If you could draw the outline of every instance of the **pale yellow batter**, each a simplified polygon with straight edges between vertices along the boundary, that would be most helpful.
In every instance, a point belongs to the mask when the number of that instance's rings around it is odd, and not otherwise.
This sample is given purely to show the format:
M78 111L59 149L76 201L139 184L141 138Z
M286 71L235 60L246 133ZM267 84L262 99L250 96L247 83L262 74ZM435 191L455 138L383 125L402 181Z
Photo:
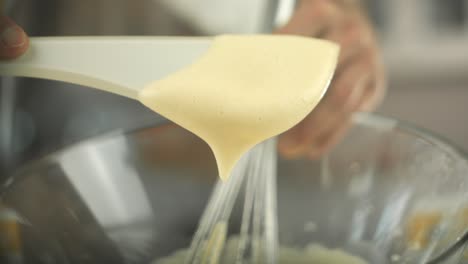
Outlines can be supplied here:
M294 36L252 35L250 36L222 36L215 39L213 45L206 54L192 65L162 80L156 81L141 91L139 97L141 102L153 110L192 132L207 142L213 151L217 160L220 178L226 179L236 163L244 153L257 144L289 129L301 121L318 103L324 94L331 79L337 63L338 47L333 43L321 40ZM331 251L317 246L313 246L303 250L282 249L279 255L281 263L308 263L361 264L365 262L358 258L350 256L340 251ZM237 248L237 239L229 240L225 248L226 224L216 226L210 239L206 241L206 248L202 256L202 263L233 263L234 257L230 258ZM182 263L187 251L181 251L170 258L157 263Z
M207 142L213 151L216 158L220 177L226 179L236 163L247 150L266 139L286 131L302 120L318 103L324 94L336 67L339 47L331 42L303 37L278 35L263 35L233 36L228 35L215 38L213 45L207 53L192 65L159 81L154 82L141 91L139 97L141 102L153 110L192 132Z
M335 249L329 249L317 244L311 244L302 249L300 248L296 248L280 247L278 254L278 264L369 264L365 260L347 253L341 250ZM218 263L228 264L232 264L236 263L236 255L238 247L238 237L232 237L227 241L226 246L223 251L223 256ZM180 250L165 258L157 260L154 260L153 264L179 264L184 262L189 251L185 249L186 250ZM261 259L258 263L264 263ZM256 263L249 263L252 264L258 264Z

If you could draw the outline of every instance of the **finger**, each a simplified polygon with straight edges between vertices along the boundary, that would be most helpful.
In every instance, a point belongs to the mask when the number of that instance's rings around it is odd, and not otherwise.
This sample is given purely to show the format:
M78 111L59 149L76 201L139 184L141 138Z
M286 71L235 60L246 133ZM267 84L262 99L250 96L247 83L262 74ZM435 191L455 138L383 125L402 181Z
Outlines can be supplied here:
M328 130L343 114L330 108L325 104L321 103L300 123L282 135L280 138L279 150L282 155L288 158L296 158L305 154L308 150L310 145L311 145L318 141L324 130Z
M323 32L339 18L341 12L337 6L329 1L325 0L318 0L312 1L301 1L299 6L289 22L284 26L276 31L277 33L284 34L295 34L299 35L317 37Z
M323 99L323 103L325 104L330 108L343 112L353 112L357 110L361 101L362 96L367 85L375 73L375 67L374 54L372 50L367 50L345 66L341 72L337 73L333 80L332 85Z
M297 158L305 155L311 159L316 159L332 148L343 136L352 124L352 113L350 113L346 116L342 116L339 118L334 118L334 123L327 126L327 129L318 133L308 134L308 140L300 141L297 140L297 133L306 133L311 130L306 129L305 122L300 124L294 128L295 130L283 134L280 138L279 150L281 155L286 158L291 159ZM291 147L287 148L282 147L281 143L291 139L296 141L296 145L292 145ZM323 128L319 122L319 124L315 123L319 126Z
M326 121L320 123L320 127L313 129L317 134L313 137L314 143L308 154L309 158L315 158L322 154L329 149L336 143L351 124L351 118L353 113L361 108L365 102L368 103L370 99L369 96L376 98L376 89L369 90L371 86L376 87L372 77L374 69L372 66L372 59L364 56L360 61L348 66L346 70L337 77L330 92L324 100L323 105L330 109L336 109L333 111L328 110Z
M358 56L366 49L373 49L375 45L373 35L370 26L359 17L355 15L349 15L340 26L334 27L323 37L338 44L341 48L338 63L337 72L339 72Z
M378 75L374 74L374 78L363 77L361 81L357 82L350 97L348 97L348 108L340 112L343 114L337 114L329 118L328 126L321 125L322 130L319 135L316 135L314 140L315 144L311 146L310 150L308 152L308 157L312 159L316 159L332 148L343 136L352 124L352 117L354 109L359 110L366 104L376 104L383 96L385 90L384 85L385 81L378 81L382 84L377 84L376 81L384 79ZM342 81L337 81L337 86L336 90L339 90L340 82ZM346 83L346 77L342 77L343 83ZM348 72L352 75L352 71ZM366 65L364 62L362 65Z
M313 160L319 158L325 154L333 148L343 137L352 125L352 119L351 114L349 117L341 120L326 133L323 134L321 138L320 136L317 141L316 140L317 144L311 145L308 151L308 158L313 159Z
M359 111L371 111L375 109L382 101L385 95L386 87L386 80L385 73L382 66L381 66L381 62L376 62L380 64L380 66L376 70L376 72L371 80L370 80L365 89L358 108Z
M369 65L366 59L362 59L350 66L334 80L330 89L318 106L298 125L286 133L280 141L279 149L285 155L289 157L295 157L302 154L306 150L307 146L316 141L325 134L329 133L330 129L336 125L336 123L347 118L358 109L365 88L369 80Z
M300 142L299 141L301 137L299 135L304 128L304 120L289 130L279 136L278 150L282 156L289 159L296 158L301 155L304 151Z
M17 57L24 53L27 49L29 44L28 38L25 32L17 25L13 21L6 17L0 17L0 59L12 59Z
M328 138L330 134L334 134L334 130L339 127L341 123L350 118L354 111L343 110L345 108L334 108L330 102L324 101L322 105L308 117L308 119L304 121L304 125L300 129L295 136L297 137L297 144L305 146L314 146L319 149L323 142ZM356 88L348 99L351 103L359 100L362 95L362 88ZM305 148L297 148L295 152L305 152Z
M306 121L310 126L314 126L315 123L320 123L320 127L308 127L306 133L320 134L322 130L328 130L328 126L335 123L335 119L339 119L357 110L365 88L369 80L371 73L371 64L368 57L364 56L361 56L351 63L340 73L335 76L330 87L322 100L313 112L308 116Z
M322 132L322 130L327 128L336 118L335 116L340 115L336 109L329 107L324 98L317 106L303 121L285 133L280 141L280 151L285 155L289 157L296 157L304 154L310 144L315 141Z

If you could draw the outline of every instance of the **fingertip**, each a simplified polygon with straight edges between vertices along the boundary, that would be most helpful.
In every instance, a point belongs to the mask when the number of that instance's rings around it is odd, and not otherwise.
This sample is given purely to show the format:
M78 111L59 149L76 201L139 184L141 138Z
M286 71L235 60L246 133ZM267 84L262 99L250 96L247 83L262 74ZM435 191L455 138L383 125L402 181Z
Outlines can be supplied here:
M297 145L295 145L290 141L291 140L287 138L285 139L280 139L278 146L278 150L282 156L286 157L287 158L291 158L295 156L296 148L297 150Z
M22 28L17 25L7 17L2 17L0 20L0 58L5 59L11 59L16 58L22 55L28 49L29 45L29 39L27 35Z
M328 142L326 142L319 145L311 146L310 149L307 154L307 158L311 160L317 160L319 159L328 152L331 147L330 143Z
M281 135L278 145L278 150L282 157L283 157L287 159L294 159L299 157L305 153L306 152L304 147L305 145L298 139L290 135L283 135L282 137Z
M286 151L280 151L281 156L286 159L289 160L297 159L304 155L304 152L303 148L299 147L295 149L290 149Z
M308 154L308 158L314 160L318 159L332 151L335 146L340 142L352 125L352 118L348 118L350 119L343 120L340 125L336 127L331 131L323 138L321 139L319 144L310 149Z
M314 150L312 150L308 152L307 157L310 160L318 160L320 156L320 153Z

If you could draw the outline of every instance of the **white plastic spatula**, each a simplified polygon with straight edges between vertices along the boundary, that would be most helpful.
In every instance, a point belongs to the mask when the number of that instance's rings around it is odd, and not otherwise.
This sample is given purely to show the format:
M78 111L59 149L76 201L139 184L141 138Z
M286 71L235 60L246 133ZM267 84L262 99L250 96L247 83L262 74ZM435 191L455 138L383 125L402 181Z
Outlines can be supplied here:
M47 37L43 38L31 38L31 46L27 53L18 59L0 63L0 76L30 77L62 81L99 89L125 96L133 99L137 99L138 92L151 82L164 77L190 64L196 60L210 47L212 39L207 37Z

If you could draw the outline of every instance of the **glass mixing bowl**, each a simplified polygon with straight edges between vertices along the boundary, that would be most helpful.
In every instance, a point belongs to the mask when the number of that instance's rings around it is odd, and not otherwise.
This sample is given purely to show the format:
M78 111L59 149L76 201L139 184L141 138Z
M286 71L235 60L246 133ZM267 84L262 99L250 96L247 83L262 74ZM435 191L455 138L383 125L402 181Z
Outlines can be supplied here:
M148 263L152 260L166 256L181 248L188 247L212 188L217 179L215 159L206 144L190 133L170 123L161 123L151 127L129 132L117 132L81 142L23 167L3 184L0 194L0 263ZM346 137L329 155L318 161L280 159L278 165L278 198L279 236L281 245L303 247L310 243L319 243L330 248L340 248L367 259L371 263L421 263L453 241L468 225L468 173L466 157L444 141L390 119L373 115L361 114L356 116L354 127ZM239 212L234 209L229 231L235 234L239 224ZM448 263L467 263L463 252L458 252Z

